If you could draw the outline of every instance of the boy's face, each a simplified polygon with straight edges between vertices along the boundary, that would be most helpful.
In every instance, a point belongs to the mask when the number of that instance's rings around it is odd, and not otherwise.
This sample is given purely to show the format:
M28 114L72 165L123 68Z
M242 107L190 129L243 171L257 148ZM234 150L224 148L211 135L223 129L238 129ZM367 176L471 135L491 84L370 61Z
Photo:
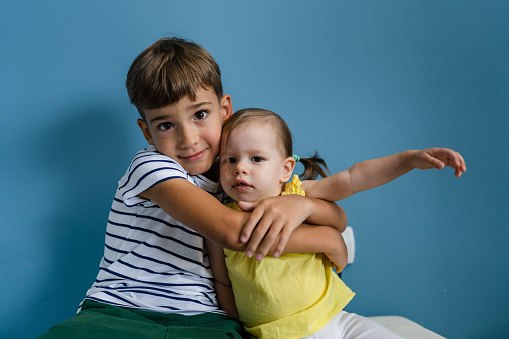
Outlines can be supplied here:
M268 125L254 124L239 127L231 133L228 146L226 145L226 137L224 135L221 143L220 166L220 174L222 187L229 196L238 201L256 201L273 196L278 196L281 192L281 184L289 180L295 163L292 157L285 159L280 153L276 133Z
M191 175L203 174L209 170L217 157L219 151L222 123L232 115L231 97L226 94L220 101L213 90L203 88L196 91L196 100L193 101L187 96L173 104L156 109L144 110L146 120L138 119L138 124L149 144L154 145L159 152L175 160Z

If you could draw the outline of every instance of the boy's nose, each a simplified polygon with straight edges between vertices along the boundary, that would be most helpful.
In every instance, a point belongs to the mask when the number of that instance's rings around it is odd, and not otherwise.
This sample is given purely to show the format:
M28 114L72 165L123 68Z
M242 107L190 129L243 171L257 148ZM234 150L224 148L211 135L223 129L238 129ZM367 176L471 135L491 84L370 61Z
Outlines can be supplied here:
M182 148L188 148L193 146L197 144L199 140L199 136L197 132L197 131L192 128L182 128L181 131L180 144Z

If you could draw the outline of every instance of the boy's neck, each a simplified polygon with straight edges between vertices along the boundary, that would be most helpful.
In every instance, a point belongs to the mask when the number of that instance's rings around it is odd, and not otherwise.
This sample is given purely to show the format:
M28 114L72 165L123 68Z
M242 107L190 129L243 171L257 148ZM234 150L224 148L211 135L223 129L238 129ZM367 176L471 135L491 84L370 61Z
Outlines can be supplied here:
M219 179L219 163L217 159L216 160L207 172L203 173L202 175L211 180L215 182L217 182Z

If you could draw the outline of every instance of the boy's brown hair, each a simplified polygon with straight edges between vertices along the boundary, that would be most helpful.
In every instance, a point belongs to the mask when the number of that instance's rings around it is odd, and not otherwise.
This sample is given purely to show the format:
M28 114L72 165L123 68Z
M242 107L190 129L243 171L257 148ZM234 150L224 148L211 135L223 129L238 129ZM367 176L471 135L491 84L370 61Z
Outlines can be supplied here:
M142 52L133 62L127 74L126 87L131 103L135 105L144 120L144 109L154 109L163 107L177 102L184 97L188 96L195 101L196 89L207 88L214 90L219 100L223 95L220 68L210 54L201 46L191 41L175 37L167 37L157 41Z

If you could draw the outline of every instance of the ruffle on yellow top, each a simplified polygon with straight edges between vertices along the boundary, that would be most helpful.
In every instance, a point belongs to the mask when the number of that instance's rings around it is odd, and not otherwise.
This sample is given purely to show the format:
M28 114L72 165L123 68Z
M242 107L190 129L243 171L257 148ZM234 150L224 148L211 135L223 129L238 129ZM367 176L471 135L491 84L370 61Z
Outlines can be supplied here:
M301 187L301 182L299 179L298 175L293 175L292 180L289 182L284 184L282 190L281 195L286 195L293 194L305 196L305 192L304 191Z

